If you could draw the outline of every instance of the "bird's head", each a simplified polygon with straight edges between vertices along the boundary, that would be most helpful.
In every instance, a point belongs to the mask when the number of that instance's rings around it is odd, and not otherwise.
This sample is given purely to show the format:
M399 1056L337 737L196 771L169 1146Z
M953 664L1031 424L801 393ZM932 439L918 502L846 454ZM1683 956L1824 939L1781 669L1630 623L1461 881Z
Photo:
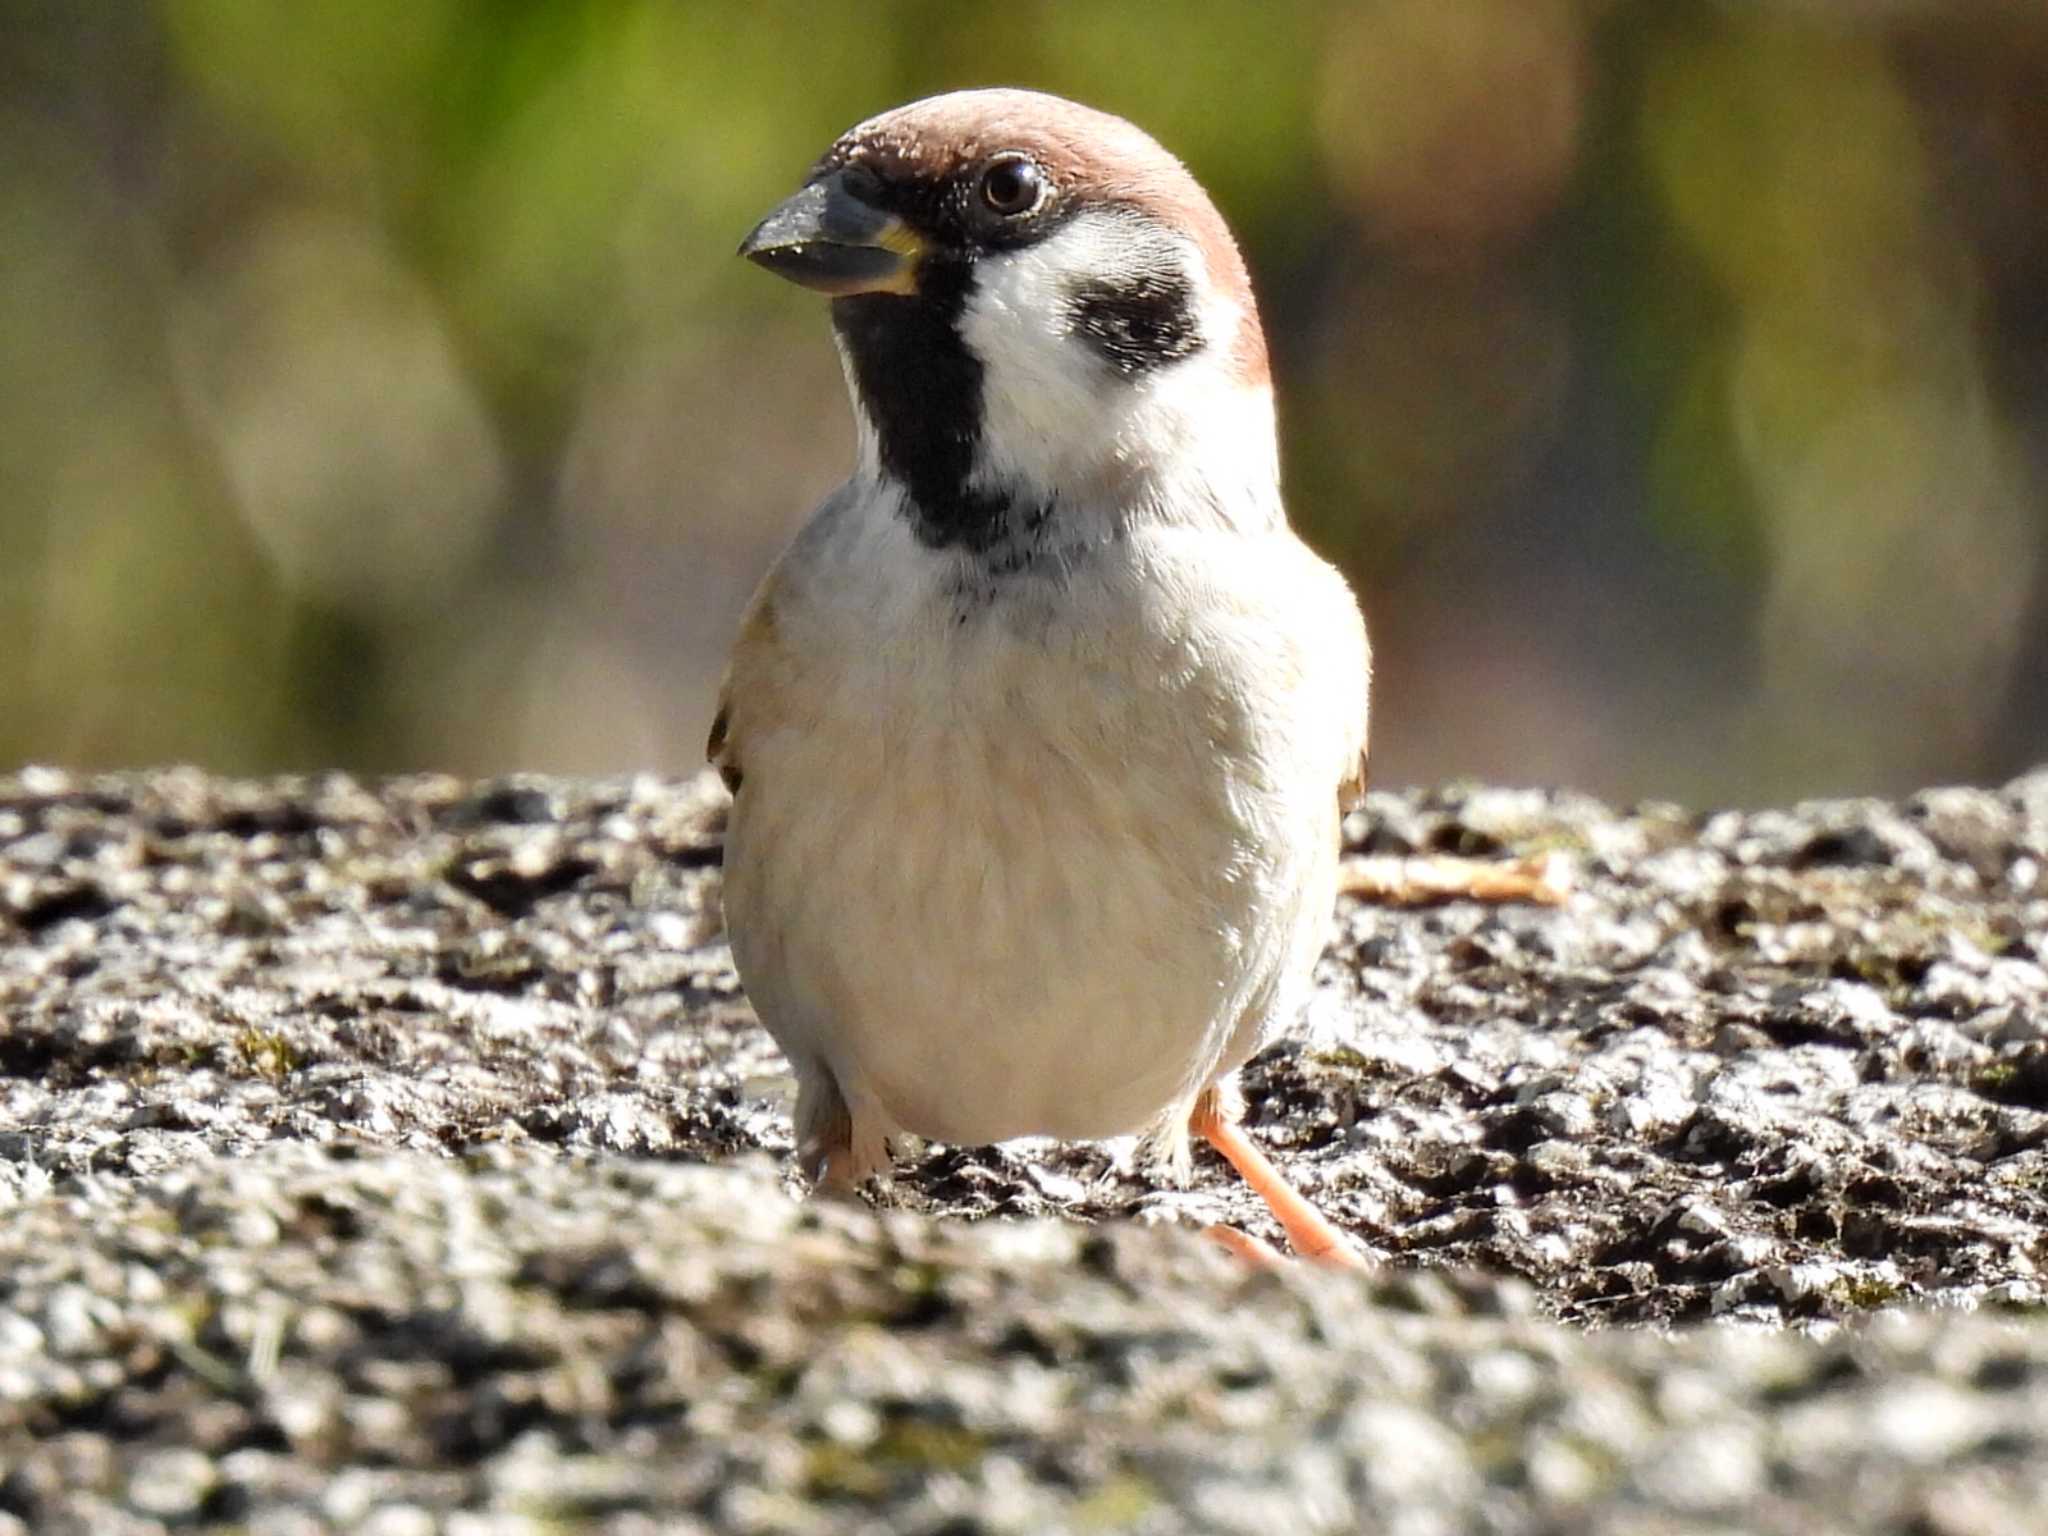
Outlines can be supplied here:
M740 251L776 274L828 294L860 424L864 469L900 486L921 539L934 546L987 543L1054 509L1097 519L1157 517L1261 526L1280 519L1268 359L1246 270L1226 224L1190 173L1150 137L1124 120L1046 94L978 89L918 101L855 126L829 149L800 190L761 221Z

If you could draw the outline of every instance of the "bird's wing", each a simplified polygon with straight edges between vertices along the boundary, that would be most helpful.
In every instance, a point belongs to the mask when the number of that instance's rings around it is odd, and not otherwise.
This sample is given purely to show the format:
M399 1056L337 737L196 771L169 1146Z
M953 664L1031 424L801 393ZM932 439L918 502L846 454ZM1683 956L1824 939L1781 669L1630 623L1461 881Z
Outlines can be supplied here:
M824 553L847 518L864 516L859 484L850 480L826 498L766 573L745 610L721 686L707 744L707 757L729 789L737 795L745 779L748 742L758 742L817 704L820 690L833 687L831 673L819 677L817 641L799 645L795 635L806 630L802 616L817 613L820 562L830 563Z
M715 767L728 792L736 793L741 786L743 775L736 748L729 741L731 718L729 673L727 679L721 683L716 710L706 744L706 760Z
M1367 787L1369 774L1367 749L1362 744L1351 770L1339 784L1338 803L1340 814L1348 813L1363 803Z
M744 781L743 748L747 722L760 712L761 701L756 695L765 687L773 691L772 671L779 648L775 615L776 591L784 562L778 561L765 577L748 605L721 684L706 747L707 760L716 768L728 791L737 795Z
M1347 582L1333 567L1324 566L1327 645L1337 668L1331 707L1338 712L1341 766L1336 798L1340 816L1362 803L1368 777L1371 654L1362 614Z

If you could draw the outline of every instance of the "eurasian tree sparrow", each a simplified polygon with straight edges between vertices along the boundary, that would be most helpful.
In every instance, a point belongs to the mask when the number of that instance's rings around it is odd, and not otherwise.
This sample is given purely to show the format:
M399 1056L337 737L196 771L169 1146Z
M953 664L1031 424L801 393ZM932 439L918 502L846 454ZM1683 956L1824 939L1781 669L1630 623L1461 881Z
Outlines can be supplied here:
M708 748L734 797L725 844L725 908L735 962L760 1018L794 1066L801 1164L813 1178L848 1184L886 1166L897 1131L968 1145L1034 1134L1095 1139L1145 1129L1185 1172L1190 1129L1216 1146L1270 1203L1299 1252L1352 1260L1357 1251L1268 1165L1237 1126L1236 1070L1296 1013L1335 904L1341 813L1362 787L1370 660L1363 622L1347 583L1289 530L1280 495L1268 357L1245 266L1224 222L1187 169L1131 123L1045 94L983 89L917 101L853 128L740 248L768 270L827 294L858 424L858 465L772 568L743 619Z

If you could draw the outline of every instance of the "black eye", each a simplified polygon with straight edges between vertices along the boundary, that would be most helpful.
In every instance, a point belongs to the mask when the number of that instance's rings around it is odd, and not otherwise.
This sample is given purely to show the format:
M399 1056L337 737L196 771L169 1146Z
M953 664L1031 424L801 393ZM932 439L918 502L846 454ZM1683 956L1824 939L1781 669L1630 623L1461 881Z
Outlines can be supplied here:
M1010 155L996 159L983 170L979 185L979 194L984 204L993 212L1004 217L1013 217L1029 211L1038 204L1043 190L1042 174L1034 162L1020 155Z

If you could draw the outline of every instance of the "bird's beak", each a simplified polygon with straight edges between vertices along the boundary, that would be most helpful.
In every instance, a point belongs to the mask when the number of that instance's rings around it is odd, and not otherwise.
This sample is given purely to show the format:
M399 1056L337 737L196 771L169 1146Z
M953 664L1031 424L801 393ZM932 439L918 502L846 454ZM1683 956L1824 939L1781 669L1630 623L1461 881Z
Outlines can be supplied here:
M923 241L901 220L853 196L840 172L815 179L768 214L738 248L740 254L794 283L836 296L872 293L913 294L916 290L917 262L924 249Z

